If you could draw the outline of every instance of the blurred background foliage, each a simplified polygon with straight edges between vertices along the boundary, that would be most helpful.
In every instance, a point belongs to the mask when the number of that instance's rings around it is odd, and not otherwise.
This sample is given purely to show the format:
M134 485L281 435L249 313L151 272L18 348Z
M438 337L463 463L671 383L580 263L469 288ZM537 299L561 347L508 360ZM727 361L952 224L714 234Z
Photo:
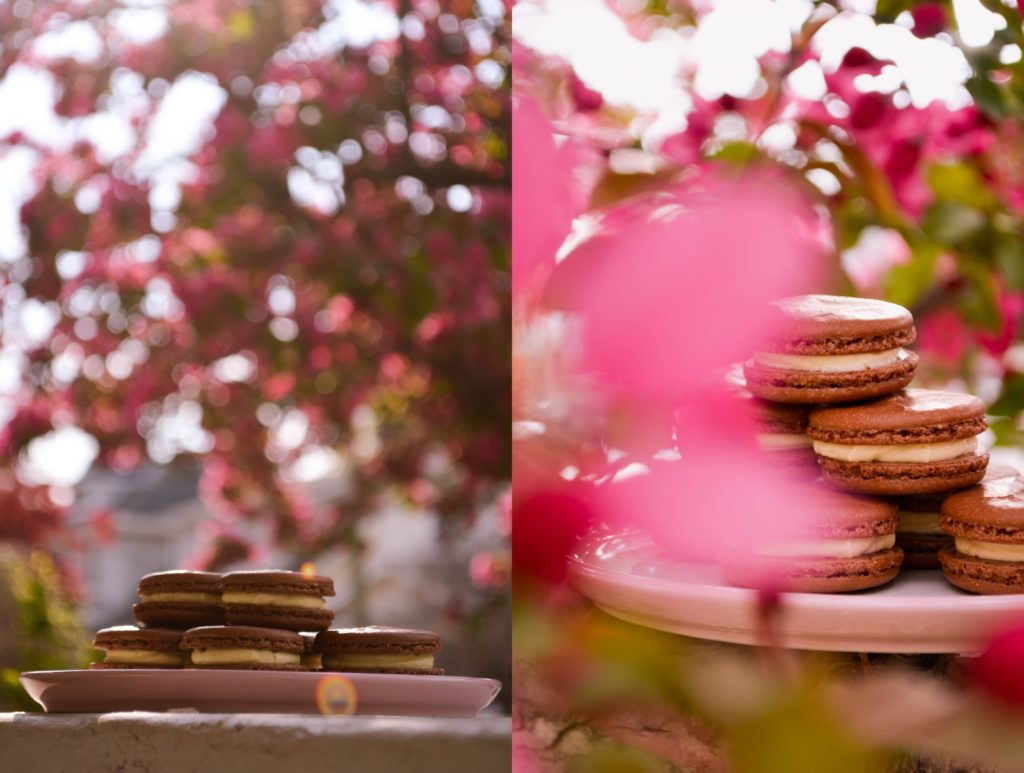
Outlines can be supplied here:
M226 0L54 2L0 2L0 297L3 315L0 360L0 541L20 547L5 560L13 573L22 554L37 570L47 553L56 561L68 597L81 598L81 553L111 548L118 516L105 508L83 513L76 487L89 468L127 476L142 467L168 464L196 475L205 512L188 565L215 569L282 555L292 569L341 545L358 559L364 551L359 523L388 503L439 516L442 544L451 545L475 528L481 513L501 512L510 477L510 399L509 4L500 0L298 0L281 4ZM508 531L475 555L448 552L460 565L438 607L455 629L492 628L506 613ZM12 635L36 637L39 658L21 654L13 668L78 665L80 654L62 640L53 570L33 580L47 589L38 602L17 596ZM341 481L327 497L309 491L324 479Z
M27 551L10 545L0 545L0 618L8 622L13 635L0 640L3 651L0 660L0 705L15 710L38 710L38 705L24 693L17 679L21 671L82 667L89 662L91 640L83 629L74 604L65 590L60 572L48 554L40 550Z

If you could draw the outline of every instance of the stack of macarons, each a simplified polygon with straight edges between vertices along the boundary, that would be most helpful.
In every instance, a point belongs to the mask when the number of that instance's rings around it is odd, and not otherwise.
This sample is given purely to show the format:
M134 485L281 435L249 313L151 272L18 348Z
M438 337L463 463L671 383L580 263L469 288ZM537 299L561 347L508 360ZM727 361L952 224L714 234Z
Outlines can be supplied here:
M989 457L978 445L978 436L986 430L985 405L979 398L956 392L909 388L919 358L907 348L916 338L913 317L904 307L878 300L822 295L810 295L781 300L772 306L776 316L772 337L743 366L746 389L763 404L763 416L804 415L803 442L795 429L784 433L783 445L793 448L809 447L816 459L821 479L829 487L850 497L840 520L848 533L859 510L864 532L879 534L879 506L891 508L895 545L888 545L889 539L862 540L854 546L845 542L843 556L821 556L823 541L813 542L817 555L786 555L792 560L813 562L832 557L835 566L830 584L807 576L789 577L788 589L809 591L850 590L873 587L891 580L902 564L913 568L939 567L940 556L955 556L941 562L954 584L968 586L949 575L953 564L964 565L962 553L952 549L957 527L965 534L968 527L945 526L946 501L953 493L978 484L985 477ZM827 532L838 508L830 505L822 515L822 530ZM857 558L879 559L860 563L855 573L849 566L853 547L863 551ZM764 443L760 422L758 441L763 446L777 445L770 438ZM995 592L977 581L970 590ZM1021 555L1021 582L1024 589L1024 559ZM1024 514L1020 540L1024 544ZM865 570L866 564L877 564L874 570Z
M224 574L178 570L145 575L138 584L139 602L132 608L138 626L119 626L98 631L93 646L106 654L103 660L90 666L94 669L143 668L181 668L292 671L327 670L442 675L433 662L434 653L440 649L439 637L432 632L393 628L329 629L335 614L326 607L325 597L335 595L332 578L287 571L243 571Z

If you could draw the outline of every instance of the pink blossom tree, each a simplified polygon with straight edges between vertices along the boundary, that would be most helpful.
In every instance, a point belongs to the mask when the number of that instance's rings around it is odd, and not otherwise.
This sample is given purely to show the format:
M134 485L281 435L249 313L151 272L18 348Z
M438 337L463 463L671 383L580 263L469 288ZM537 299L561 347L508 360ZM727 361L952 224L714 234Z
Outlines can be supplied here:
M250 552L238 523L257 523L275 543L303 556L355 538L354 525L384 491L398 491L410 502L462 523L501 494L509 477L509 128L507 83L510 61L508 5L400 0L367 4L378 33L361 38L345 4L300 1L286 4L185 0L145 11L120 3L25 2L0 6L0 74L31 79L53 98L49 129L20 125L0 138L0 158L28 158L30 172L20 220L23 239L0 267L4 307L12 317L27 308L44 309L53 329L40 341L5 337L6 351L18 362L19 384L8 394L2 449L0 537L40 545L59 545L70 492L30 484L20 472L26 447L56 427L76 426L98 440L98 464L126 471L147 460L202 465L201 493L214 512L198 563L215 569ZM329 448L345 458L354 483L345 499L318 511L286 472L310 448ZM185 406L196 421L191 442L160 441L161 424ZM282 442L279 429L290 416L303 431ZM62 50L69 37L87 44Z

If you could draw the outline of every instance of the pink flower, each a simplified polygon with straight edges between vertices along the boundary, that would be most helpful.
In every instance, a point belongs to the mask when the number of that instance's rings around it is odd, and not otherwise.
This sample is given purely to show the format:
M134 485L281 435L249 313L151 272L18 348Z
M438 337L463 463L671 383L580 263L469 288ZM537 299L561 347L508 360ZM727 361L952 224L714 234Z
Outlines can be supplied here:
M1000 288L998 301L1000 316L1000 326L996 332L980 331L977 336L979 343L992 355L998 357L1002 356L1013 342L1018 337L1024 317L1024 293L1012 293Z
M968 664L966 672L971 681L985 692L1004 704L1019 709L1024 709L1024 626L1018 626L1000 633L993 637L979 656Z
M869 92L861 95L854 103L851 109L850 118L851 125L857 129L865 129L877 125L883 118L886 112L891 106L891 101L887 96L876 92Z
M513 252L513 294L520 293L541 269L550 269L554 264L557 251L569 233L573 218L583 210L581 190L574 181L575 147L567 141L561 144L556 143L553 127L544 116L536 101L524 94L513 98L512 206L513 220L512 248Z
M870 226L863 229L856 244L842 253L842 266L847 275L860 292L868 294L878 294L882 289L883 281L893 267L908 262L911 257L911 251L901 234L897 230Z
M578 110L583 111L591 111L596 110L602 107L604 103L603 95L600 92L589 87L573 72L570 81L570 86L573 100Z
M507 585L509 578L510 563L508 554L483 551L472 556L468 569L468 573L473 584L480 588L499 588Z
M552 292L583 314L586 370L637 397L676 399L703 382L715 369L746 358L770 321L768 301L810 289L821 269L820 250L813 237L817 218L783 177L753 175L740 181L709 176L691 185L630 202L606 216L604 229L561 262L552 281Z
M942 308L928 315L917 323L918 331L917 348L922 354L930 357L948 367L956 367L961 363L968 346L969 338L967 327L960 313L953 308Z
M814 523L816 497L825 495L818 488L789 478L765 466L753 440L755 431L750 411L722 387L693 396L678 409L676 428L680 460L651 465L649 473L636 475L611 485L599 500L599 520L618 528L640 528L652 534L657 543L681 560L703 563L726 557L758 587L769 590L778 587L777 580L750 560L751 552L763 546L808 537L808 525Z
M912 31L914 35L920 38L932 37L945 29L947 24L946 13L941 3L934 2L917 4L911 11L913 19L913 26Z
M519 486L514 494L512 517L512 548L513 566L516 576L548 584L559 584L565 577L567 557L593 521L593 509L586 487L579 484L560 483L532 491L526 491Z

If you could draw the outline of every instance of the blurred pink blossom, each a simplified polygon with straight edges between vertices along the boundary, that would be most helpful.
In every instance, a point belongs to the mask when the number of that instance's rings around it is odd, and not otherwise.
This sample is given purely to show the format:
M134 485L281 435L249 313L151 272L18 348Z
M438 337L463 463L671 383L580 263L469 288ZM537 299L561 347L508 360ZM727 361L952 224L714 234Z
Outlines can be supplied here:
M747 357L771 320L768 301L814 288L823 264L817 239L818 216L780 177L753 175L738 181L710 175L700 182L630 203L608 214L599 233L581 245L559 265L558 291L582 312L585 367L610 384L637 395L675 399L707 380L716 369Z
M979 331L978 336L979 343L991 354L998 357L1002 356L1013 342L1019 337L1024 316L1024 293L1012 293L1001 287L997 301L1000 313L1000 325L998 330L993 332Z
M960 313L953 308L942 308L917 321L918 335L916 348L924 355L933 358L943 366L954 367L960 364L968 347L969 337L966 325Z
M916 5L912 10L913 26L912 31L915 36L922 38L932 37L945 29L947 24L946 11L942 4L937 2L927 2Z
M590 111L599 109L604 103L603 95L598 91L587 86L574 72L571 77L571 91L574 102L578 110L585 111Z
M1024 626L1019 625L997 634L991 638L982 653L975 659L969 662L966 672L969 678L984 691L1003 703L1024 710Z
M814 518L818 487L766 465L754 442L752 416L748 409L723 388L705 391L679 408L677 422L678 448L682 459L652 466L649 474L639 474L610 486L607 494L598 500L598 519L621 528L643 528L677 559L711 563L726 557L760 587L775 588L775 581L766 571L758 575L752 559L760 547L806 538Z
M842 265L847 275L861 293L870 294L878 294L882 289L882 283L893 267L908 262L911 257L911 250L902 236L897 230L870 225L862 230L856 244L842 253Z
M540 270L554 265L557 251L569 233L573 219L583 210L584 202L581 187L574 182L573 174L576 161L576 148L570 141L556 142L553 128L534 99L523 94L513 98L513 145L512 160L513 198L512 204L513 292L518 295Z
M515 576L547 584L558 584L564 580L567 556L574 549L593 521L593 505L590 499L591 492L585 486L561 481L537 487L527 487L520 479L514 493L512 516L512 557Z

